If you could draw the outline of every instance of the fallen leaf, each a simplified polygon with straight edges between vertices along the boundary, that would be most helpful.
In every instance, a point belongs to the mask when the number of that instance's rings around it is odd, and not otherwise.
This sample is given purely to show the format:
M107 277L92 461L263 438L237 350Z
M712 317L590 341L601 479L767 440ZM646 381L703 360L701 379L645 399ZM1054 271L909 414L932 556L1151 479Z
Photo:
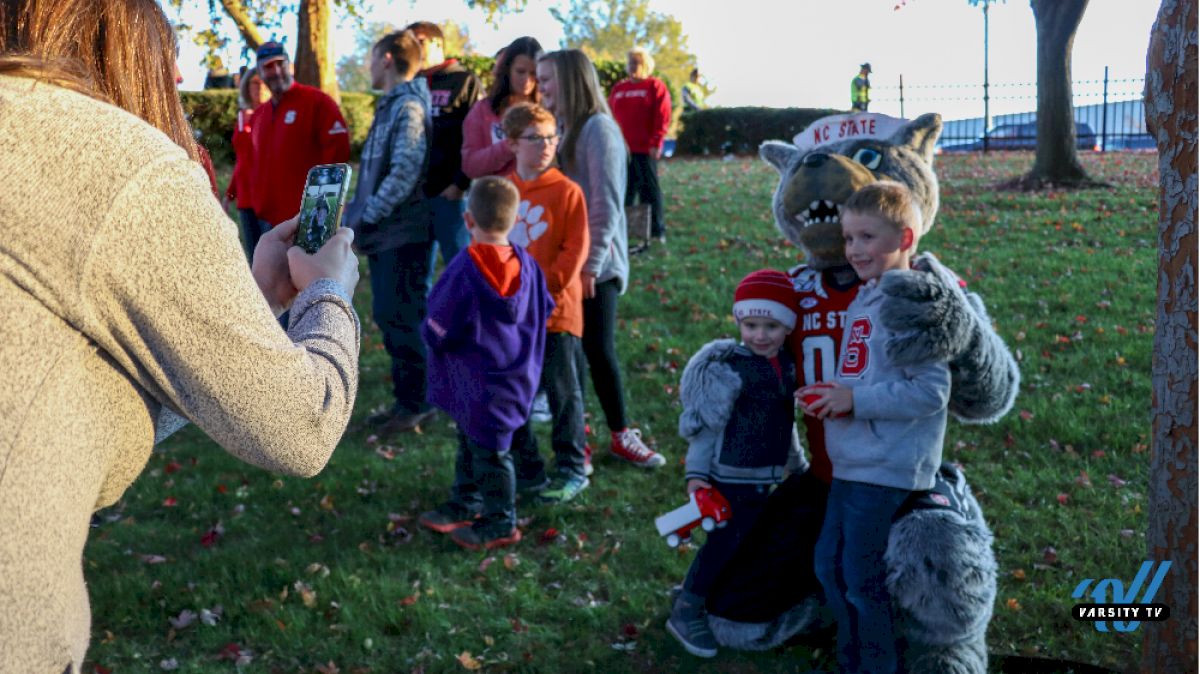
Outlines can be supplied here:
M203 607L200 612L200 619L202 623L208 626L215 626L216 624L221 618L223 614L223 608L221 605L217 605L211 610Z
M1131 529L1122 529L1119 533L1121 537L1127 539L1133 537L1135 532Z
M162 507L175 507L178 503L176 497L167 497L162 503Z
M293 589L300 594L302 602L306 608L310 609L315 608L317 594L311 587L301 581L296 581L293 586Z
M622 633L624 637L631 639L637 638L639 635L639 631L636 625L628 623L622 626Z
M168 475L172 474L176 472L182 468L181 464L175 461L171 461L164 466L164 473Z
M504 556L503 561L505 568L510 571L515 569L520 563L519 558L515 554L509 553Z
M398 601L400 606L410 606L416 603L419 599L420 593L415 593Z
M1127 483L1127 481L1114 474L1109 474L1107 477L1108 481L1115 487L1119 488L1125 486Z
M468 670L478 670L482 667L482 663L473 657L469 651L465 651L455 657L463 667Z
M1022 569L1018 568L1018 569L1013 570L1011 574L1014 579L1022 581L1026 579L1026 572Z
M1059 493L1057 496L1057 501L1062 505L1067 505L1069 499L1069 495L1065 493Z
M482 573L486 572L489 567L496 561L496 557L492 556L489 556L480 563L478 567L478 572Z
M1050 564L1055 564L1058 560L1056 549L1052 546L1048 546L1043 549L1043 559Z
M1006 605L1008 609L1013 611L1017 611L1021 610L1021 606L1016 598L1010 598L1006 601Z
M221 522L219 522L211 528L201 537L200 542L203 547L209 548L215 545L223 536L225 530Z
M166 671L173 671L177 670L179 666L178 661L174 658L168 658L160 661L159 666L161 670Z
M1019 413L1020 418L1025 421L1029 421L1034 418L1034 414L1028 410L1021 410Z
M167 558L161 555L153 554L144 554L139 557L141 561L147 564L161 564L166 562Z
M320 664L315 667L315 671L321 674L340 674L341 670L337 666L331 659L327 664L321 665Z
M554 541L557 537L559 532L556 528L548 528L539 536L539 544L546 544Z
M195 612L188 609L184 609L175 617L168 618L169 623L175 630L182 630L194 623L198 616Z
M1080 486L1085 487L1091 487L1092 485L1089 477L1086 471L1081 470L1079 475L1075 479L1075 483Z

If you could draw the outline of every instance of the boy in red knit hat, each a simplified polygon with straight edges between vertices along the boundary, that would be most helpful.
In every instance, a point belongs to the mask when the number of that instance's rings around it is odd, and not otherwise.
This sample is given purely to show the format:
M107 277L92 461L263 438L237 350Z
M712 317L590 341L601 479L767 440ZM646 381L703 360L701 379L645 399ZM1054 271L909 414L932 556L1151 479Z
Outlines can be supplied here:
M690 443L686 459L687 494L701 488L716 488L730 503L732 514L727 526L711 531L689 569L665 627L693 655L713 658L718 648L704 613L705 597L720 572L761 513L772 485L783 481L785 470L799 468L799 445L794 433L795 402L794 398L795 360L782 347L796 323L793 286L784 272L764 269L748 274L736 288L733 307L742 343L727 339L712 341L691 358L681 378L680 435Z

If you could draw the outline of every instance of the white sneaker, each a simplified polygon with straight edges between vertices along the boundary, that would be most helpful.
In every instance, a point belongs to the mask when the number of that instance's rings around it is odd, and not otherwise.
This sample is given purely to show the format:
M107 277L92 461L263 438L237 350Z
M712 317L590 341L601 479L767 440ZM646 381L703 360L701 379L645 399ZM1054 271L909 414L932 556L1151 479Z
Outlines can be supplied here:
M549 408L548 397L544 391L539 391L534 400L531 412L531 420L537 423L548 423L552 421L552 416Z

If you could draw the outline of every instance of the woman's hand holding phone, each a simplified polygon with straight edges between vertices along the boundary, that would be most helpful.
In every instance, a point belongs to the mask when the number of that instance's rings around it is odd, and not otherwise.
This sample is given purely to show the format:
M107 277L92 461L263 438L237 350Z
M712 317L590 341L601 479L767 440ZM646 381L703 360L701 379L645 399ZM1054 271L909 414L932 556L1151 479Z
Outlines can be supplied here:
M339 283L349 295L353 294L359 280L359 267L358 260L352 249L354 230L342 227L315 253L311 255L298 246L293 246L287 250L287 260L290 271L291 285L301 290L320 278L330 278Z
M299 218L294 217L275 226L261 237L255 249L251 266L253 275L274 313L278 316L288 309L298 293L298 289L293 283L289 269L288 250L292 245Z

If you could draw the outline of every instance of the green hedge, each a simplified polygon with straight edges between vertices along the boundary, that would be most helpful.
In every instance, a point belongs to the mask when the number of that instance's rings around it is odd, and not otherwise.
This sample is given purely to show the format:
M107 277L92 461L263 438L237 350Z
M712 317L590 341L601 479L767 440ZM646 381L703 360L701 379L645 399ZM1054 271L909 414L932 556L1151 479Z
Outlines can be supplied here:
M798 108L736 107L723 108L719 107L687 113L681 119L682 129L677 137L675 155L740 154L756 153L760 144L767 140L789 140L814 121L828 115L843 113L843 110Z

